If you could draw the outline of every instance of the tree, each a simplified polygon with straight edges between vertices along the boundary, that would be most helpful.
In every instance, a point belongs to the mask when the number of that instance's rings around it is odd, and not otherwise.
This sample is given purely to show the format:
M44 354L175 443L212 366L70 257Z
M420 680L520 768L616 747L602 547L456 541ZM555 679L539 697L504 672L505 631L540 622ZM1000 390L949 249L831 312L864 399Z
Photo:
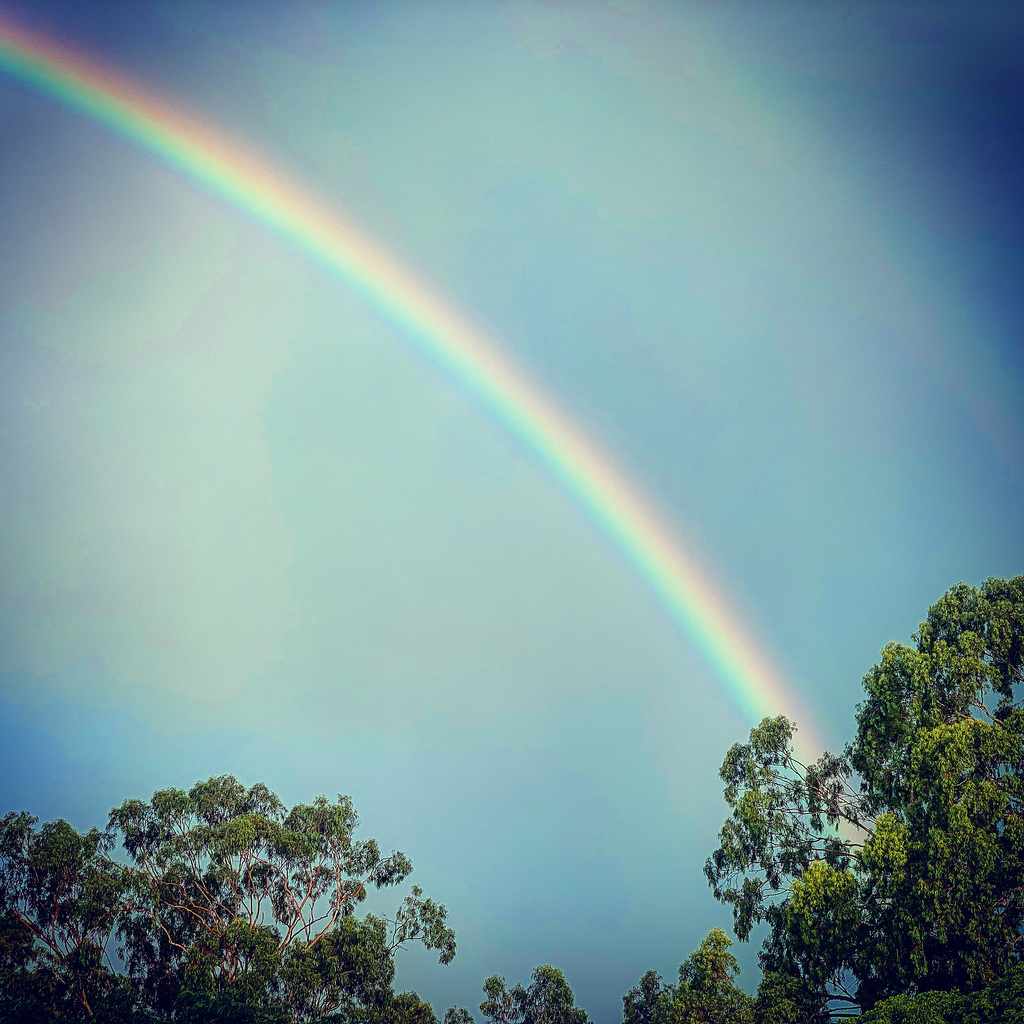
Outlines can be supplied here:
M762 976L754 1003L754 1024L828 1024L830 1017L818 993L809 987L803 978L791 972L765 971Z
M660 975L655 970L649 970L642 976L637 986L623 996L623 1024L668 1024L674 990L672 986L664 986Z
M400 993L392 997L383 1008L366 1019L372 1024L438 1024L437 1018L430 1004L420 999L417 993L413 991Z
M132 897L118 917L128 975L158 1012L183 1012L181 1002L203 994L220 999L220 1012L230 1015L234 1003L298 1021L315 1020L342 1009L372 1013L393 1000L394 952L410 940L440 951L440 963L448 964L455 955L454 933L445 925L446 911L414 886L392 920L369 915L358 921L353 912L369 888L395 885L406 879L413 866L402 852L382 858L377 842L352 838L359 820L347 796L330 803L323 797L289 809L262 783L247 789L231 776L219 776L197 784L188 792L170 788L156 792L150 801L129 800L111 812L109 823L134 863Z
M679 968L679 981L673 1002L675 1007L674 1019L682 1024L691 1022L705 1024L742 1024L752 1019L752 1000L734 985L739 971L737 960L728 950L732 943L721 929L714 928L700 946Z
M1024 576L1011 580L990 579L979 588L956 585L929 612L910 647L890 643L864 679L866 698L857 708L855 738L839 757L825 753L815 764L803 765L793 753L793 725L784 718L765 719L745 744L732 747L720 769L731 814L705 870L716 896L733 907L735 934L744 941L762 920L771 928L761 952L765 997L816 1015L844 1016L869 1009L888 997L935 991L974 991L1007 976L1024 955L1024 820L1021 816L1024 716L1020 691L1024 661Z
M486 980L483 987L487 999L480 1004L480 1011L494 1024L590 1024L585 1010L574 1005L574 998L570 986L561 971L549 965L542 965L534 969L530 989L525 989L519 984L509 991L503 977L493 976Z
M354 913L370 887L397 885L409 875L413 865L402 852L383 857L375 840L354 840L358 819L347 796L330 803L323 797L289 809L262 783L247 789L229 775L199 783L187 793L176 789L159 790L150 801L130 800L111 811L107 830L81 834L61 819L36 828L37 819L24 812L9 814L0 821L0 1024L57 1024L80 1019L121 1024L154 1024L158 1020L236 1024L279 1024L330 1019L340 1024L438 1024L432 1008L414 993L394 994L395 953L409 941L420 941L447 965L455 955L454 933L446 924L446 910L413 886L392 918ZM119 835L132 864L117 863L112 856ZM124 971L111 959L115 940Z
M659 975L651 970L641 978L639 985L623 997L623 1024L753 1024L753 1000L734 984L739 971L737 960L728 950L732 943L721 929L714 928L700 946L679 966L677 986L663 986Z
M131 1011L130 1001L124 1002L121 982L114 973L108 954L108 945L121 908L129 874L109 856L114 841L110 833L95 829L83 834L61 819L36 827L38 819L24 812L7 814L0 822L0 997L7 1019L53 1020L95 1016L102 1006L118 1005L122 1015Z
M174 1024L289 1024L291 1018L282 1006L265 1007L253 1006L231 991L220 991L216 993L183 991L175 1002L173 1013Z
M929 992L915 996L900 995L884 999L859 1019L864 1024L1019 1024L1024 1004L1024 965L1017 964L1003 978L981 989L968 993L950 992Z

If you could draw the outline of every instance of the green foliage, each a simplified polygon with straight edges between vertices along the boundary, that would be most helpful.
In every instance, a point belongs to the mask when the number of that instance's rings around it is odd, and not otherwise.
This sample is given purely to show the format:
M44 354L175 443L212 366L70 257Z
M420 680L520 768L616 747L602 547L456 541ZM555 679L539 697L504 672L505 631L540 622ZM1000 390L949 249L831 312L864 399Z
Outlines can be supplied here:
M119 833L135 867L132 903L119 922L128 972L154 1009L165 1013L177 1006L181 994L226 993L242 1005L270 1014L284 1008L295 1021L315 1020L339 1010L376 1012L390 996L394 952L409 940L440 951L440 963L449 963L455 954L454 933L446 925L446 910L414 887L392 920L369 916L357 922L353 912L371 887L395 886L407 877L413 866L402 852L382 857L376 840L355 840L358 818L347 796L331 803L321 796L311 804L288 808L262 783L247 789L231 776L219 776L197 784L188 792L172 788L156 792L150 801L129 800L111 812L109 827Z
M679 966L678 985L663 986L659 975L653 971L646 972L638 985L623 997L623 1024L754 1024L754 1001L734 984L739 971L736 959L729 951L732 942L721 929L715 928L692 954Z
M623 997L623 1024L667 1024L670 1020L670 1012L674 990L673 986L664 986L661 977L657 972L650 970L641 977L640 982Z
M1019 1024L1024 1013L1024 966L1018 963L1010 969L1005 977L990 985L969 993L951 992L928 992L914 996L902 994L883 1000L860 1018L863 1024Z
M291 1018L283 1007L278 1006L270 1008L255 1006L229 991L203 992L183 991L175 1001L173 1017L175 1024L288 1024Z
M312 946L293 943L283 959L280 977L281 986L288 994L288 1004L298 1020L312 1020L339 1007L347 1007L350 1011L357 1007L370 1008L381 1006L390 996L395 971L393 956L388 947L386 923L370 914L362 921L349 914Z
M736 987L735 978L739 971L736 959L728 950L732 943L721 929L714 928L700 946L679 968L679 980L674 994L672 1020L681 1024L704 1022L708 1024L744 1024L752 1019L752 1000Z
M371 1006L365 1007L351 1006L341 1012L318 1019L324 1024L438 1024L437 1018L431 1005L421 999L416 992L406 992L395 994L389 990L380 1001Z
M496 1024L520 1024L524 1019L527 991L518 983L512 990L507 989L505 978L495 975L486 979L483 986L486 999L479 1004L479 1009L486 1019Z
M818 993L809 987L805 980L789 972L765 971L762 976L754 1004L754 1024L825 1024L831 1017L822 1005Z
M1024 577L953 588L931 609L910 647L891 643L864 679L866 698L857 708L855 739L842 752L805 765L793 754L794 725L782 717L765 720L727 754L720 773L731 813L704 870L717 898L731 906L736 936L745 941L760 923L770 928L761 951L762 980L754 999L735 986L738 966L726 933L716 928L681 965L674 986L650 970L623 999L623 1024L817 1024L858 1013L866 1024L1002 1024L1020 1020L1024 997L1024 717ZM354 839L358 819L347 797L288 808L266 787L219 776L184 790L159 790L150 801L129 800L111 812L107 830L80 834L63 820L44 824L24 812L0 820L0 1024L58 1024L89 1019L96 1024L303 1024L438 1024L433 1008L414 992L393 993L394 955L406 942L419 941L447 965L456 952L445 909L413 886L392 918L354 914L370 888L399 885L413 869L404 853L382 856L377 841ZM488 977L480 1009L489 1024L590 1024L560 970L539 965L528 988ZM473 1024L468 1010L451 1006L444 1024ZM111 856L118 835L132 863L125 867ZM115 971L108 954L116 939L126 972Z
M382 1007L366 1018L369 1024L439 1024L431 1005L420 999L416 992L404 992L394 996Z
M480 1005L480 1010L492 1024L588 1024L589 1020L585 1010L574 1006L573 993L562 972L552 966L544 965L534 969L529 990L518 984L511 990L507 989L504 977L492 976L486 980L483 987L486 998Z
M784 1013L795 1019L869 1009L885 998L935 990L972 992L1008 975L1024 954L1024 829L1021 768L1024 761L1024 713L1020 692L1024 662L1024 576L1013 580L989 580L981 587L954 586L933 608L915 636L915 648L890 643L864 681L866 700L857 707L857 735L840 758L826 753L814 764L804 765L793 755L793 726L785 718L767 719L729 751L721 770L731 814L705 870L717 898L733 907L735 933L744 940L762 920L772 929L760 956L765 975L757 1014Z
M128 871L111 860L112 836L95 828L82 835L62 819L35 828L38 819L26 813L9 813L0 822L0 1001L9 1015L18 1006L25 1019L72 1019L95 1016L98 1007L113 1003L124 1008L121 983L112 970L106 951L128 886Z
M80 834L62 820L41 826L28 813L8 814L0 823L0 1024L48 1024L83 1019L133 1024L167 1021L272 1024L330 1019L374 1024L438 1024L431 1008L413 993L393 994L394 953L409 941L439 951L440 963L448 964L455 955L454 933L446 924L446 910L413 886L393 918L354 915L369 887L397 885L413 870L403 853L382 857L376 841L353 838L358 819L347 797L288 808L264 785L245 788L228 775L197 784L192 790L162 789L150 801L130 800L111 811L108 830ZM132 865L117 864L111 854L120 834ZM116 939L126 971L115 971L109 955Z

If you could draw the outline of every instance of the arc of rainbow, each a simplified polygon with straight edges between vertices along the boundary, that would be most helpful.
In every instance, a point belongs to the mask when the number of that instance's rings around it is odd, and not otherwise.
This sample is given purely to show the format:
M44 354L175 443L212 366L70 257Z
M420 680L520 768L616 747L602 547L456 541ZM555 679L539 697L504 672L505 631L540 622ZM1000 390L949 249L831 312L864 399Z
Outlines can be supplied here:
M202 120L73 49L22 28L0 15L0 70L70 108L87 115L175 168L281 235L334 272L357 293L419 341L542 459L639 571L725 683L740 709L755 720L781 712L795 718L796 702L696 562L674 540L652 508L597 446L491 343L331 209L318 202L270 164ZM797 752L804 760L817 752L809 712L802 708Z

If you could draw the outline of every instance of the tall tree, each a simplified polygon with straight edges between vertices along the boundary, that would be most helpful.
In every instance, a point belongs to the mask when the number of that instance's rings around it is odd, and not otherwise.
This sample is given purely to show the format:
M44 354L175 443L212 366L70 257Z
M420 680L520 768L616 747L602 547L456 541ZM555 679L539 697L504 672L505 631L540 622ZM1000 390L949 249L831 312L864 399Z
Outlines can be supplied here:
M623 1024L667 1024L670 1020L670 1011L674 990L672 986L665 986L659 973L653 970L649 970L641 978L638 984L623 997Z
M729 952L732 942L720 928L714 928L700 946L679 966L678 985L662 985L660 976L654 971L646 972L638 985L623 997L623 1024L753 1024L753 1000L734 984L740 969L735 957Z
M549 965L542 965L534 969L530 987L526 989L520 984L509 990L503 977L493 976L486 980L483 987L487 997L479 1006L486 1019L496 1024L588 1024L589 1020L586 1011L574 1005L574 996L568 983L561 971ZM452 1020L465 1019L455 1016L459 1011L455 1010Z
M454 933L446 924L446 910L413 887L393 918L353 916L369 888L399 885L413 869L410 860L400 852L383 858L375 839L355 840L358 818L347 796L330 803L323 797L289 809L262 783L246 788L231 776L219 776L197 784L189 791L161 789L149 801L129 800L111 812L109 826L120 837L135 866L133 900L120 917L120 928L127 971L157 1011L170 1012L185 993L226 993L237 1002L269 1012L279 1007L296 1021L314 1020L343 1008L371 1014L393 999L394 952L413 939L438 952L440 962L447 965L455 955Z
M909 647L890 643L864 679L866 698L857 708L855 738L839 758L826 753L813 765L802 765L792 750L793 725L784 718L768 719L729 751L721 771L731 815L705 871L717 897L733 907L735 933L744 941L761 920L771 927L760 956L768 990L810 1014L842 1016L868 1009L886 997L935 990L974 990L1007 975L1024 956L1024 819L1022 815L1024 751L1024 576L1009 580L990 579L979 588L956 585L932 608Z
M95 829L83 834L61 819L36 828L37 818L23 812L7 814L0 822L0 1002L5 1012L25 1020L68 1019L94 1016L100 1005L108 1005L122 987L109 959L108 950L128 884L128 871L109 856L114 844L112 834Z

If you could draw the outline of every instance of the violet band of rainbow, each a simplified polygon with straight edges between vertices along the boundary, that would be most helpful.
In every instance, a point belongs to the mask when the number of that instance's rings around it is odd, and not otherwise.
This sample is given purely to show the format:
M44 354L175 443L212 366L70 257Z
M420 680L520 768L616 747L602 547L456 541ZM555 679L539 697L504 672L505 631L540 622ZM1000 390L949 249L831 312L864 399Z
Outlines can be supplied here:
M244 212L335 273L350 288L421 345L544 463L651 587L669 613L715 671L739 710L755 723L765 716L784 714L799 724L795 751L806 762L820 751L810 710L799 703L693 557L687 553L642 494L588 436L488 339L328 206L303 190L296 181L212 125L76 50L17 25L0 15L0 71L115 132Z

